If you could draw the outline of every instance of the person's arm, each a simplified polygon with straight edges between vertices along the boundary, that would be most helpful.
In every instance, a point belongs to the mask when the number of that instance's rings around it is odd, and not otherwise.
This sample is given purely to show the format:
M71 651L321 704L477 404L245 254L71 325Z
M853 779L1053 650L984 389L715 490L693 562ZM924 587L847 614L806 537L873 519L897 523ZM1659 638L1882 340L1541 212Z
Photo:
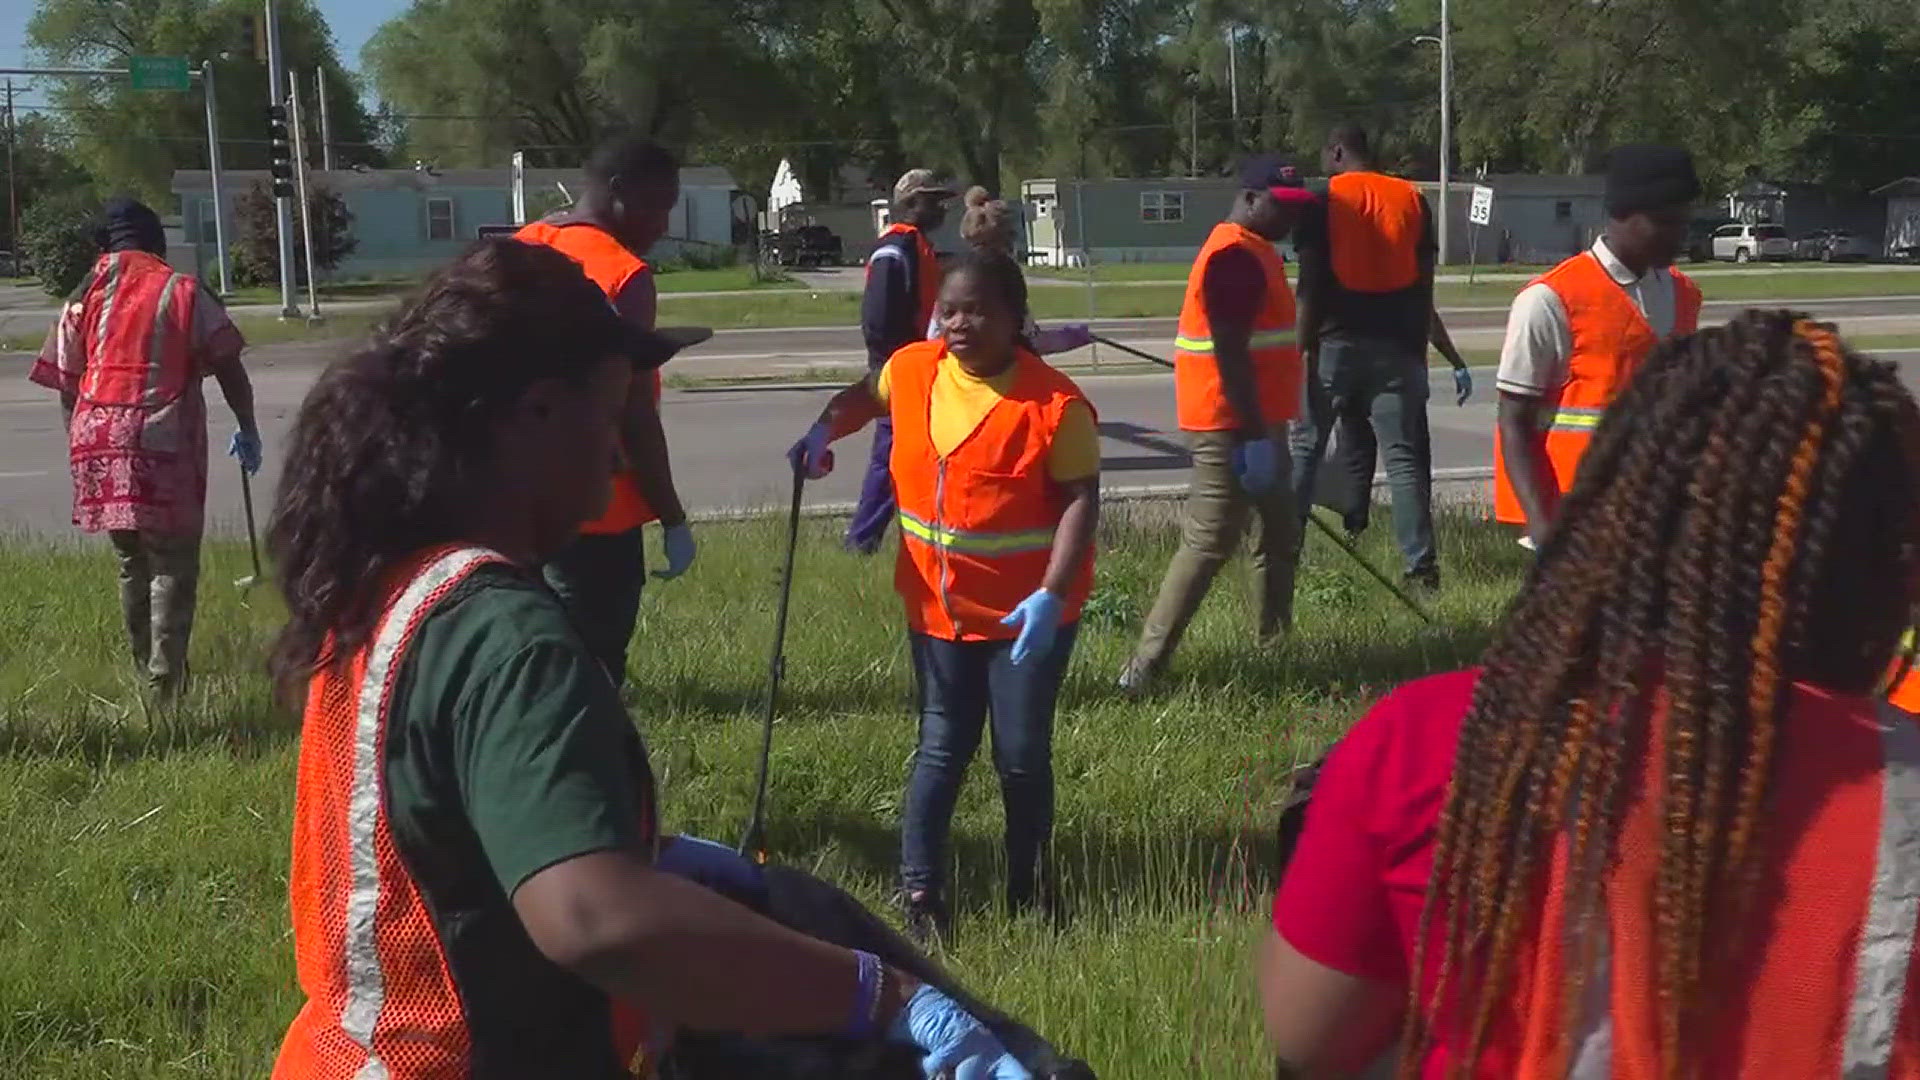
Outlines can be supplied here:
M1299 265L1296 290L1296 323L1300 349L1310 375L1317 376L1317 359L1331 270L1326 240L1326 205L1324 200L1317 200L1306 209L1296 230L1294 248Z
M670 455L660 413L653 374L633 378L622 424L622 441L639 490L663 527L671 528L685 523L686 517L673 477ZM629 324L652 331L657 311L657 285L650 270L632 276L615 299L615 307Z
M247 344L243 334L233 322L218 298L203 288L197 294L193 320L197 357L203 371L211 374L219 386L241 432L256 440L258 435L253 387L241 359Z
M1056 596L1064 596L1092 548L1099 517L1099 480L1097 475L1061 484L1069 500L1057 527L1042 587Z
M1259 308L1265 273L1251 253L1229 247L1213 254L1203 276L1203 300L1207 307L1216 364L1224 395L1238 422L1241 436L1248 441L1273 437L1260 412L1250 347L1253 321Z
M1430 328L1429 334L1431 343L1455 370L1464 370L1468 365L1454 343L1437 307L1433 307L1431 311Z
M1526 532L1537 548L1543 543L1557 507L1559 492L1546 451L1544 414L1565 378L1565 364L1571 352L1571 333L1558 298L1546 284L1534 284L1517 295L1509 319L1498 372L1499 403L1497 417L1502 465L1526 520Z
M830 442L861 431L866 425L888 414L885 402L886 370L884 365L880 370L856 381L839 391L829 401L816 421L826 426L830 434Z
M1392 1049L1404 1012L1407 989L1399 984L1355 977L1314 961L1295 949L1278 931L1269 931L1259 952L1258 971L1266 1032L1278 1058L1283 1076L1305 1080L1358 1076Z
M842 1033L848 1029L858 998L858 966L853 951L791 931L705 888L651 868L629 851L601 851L572 858L539 871L513 892L513 905L534 944L550 960L617 998L639 1004L652 1016L698 1030L735 1032L751 1037ZM919 985L903 972L888 971L875 1025L876 1033L886 1032Z
M920 338L925 328L913 326L919 314L914 298L914 275L909 261L916 256L904 245L889 241L878 246L871 257L862 306L862 331L868 354L869 368L878 368L902 347Z

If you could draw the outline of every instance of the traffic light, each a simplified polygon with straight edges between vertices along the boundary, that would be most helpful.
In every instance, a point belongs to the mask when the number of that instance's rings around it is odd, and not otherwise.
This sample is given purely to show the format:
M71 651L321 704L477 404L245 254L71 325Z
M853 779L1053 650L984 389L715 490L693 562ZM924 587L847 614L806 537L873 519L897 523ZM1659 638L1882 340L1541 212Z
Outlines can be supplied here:
M269 153L273 192L275 198L289 198L294 195L292 154L289 140L286 108L280 105L270 105L267 110L270 147Z

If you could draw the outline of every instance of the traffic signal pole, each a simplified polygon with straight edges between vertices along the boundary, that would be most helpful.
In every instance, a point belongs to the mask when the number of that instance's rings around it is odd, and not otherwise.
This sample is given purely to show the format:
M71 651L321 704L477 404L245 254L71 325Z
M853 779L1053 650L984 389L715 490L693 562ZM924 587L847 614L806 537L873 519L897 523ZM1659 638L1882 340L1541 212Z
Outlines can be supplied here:
M293 249L291 147L287 138L285 96L287 83L274 0L264 0L268 54L270 161L276 210L279 274L283 307L281 315L282 320L299 318L301 313L295 302L295 282Z
M312 214L308 185L307 152L301 115L299 87L297 77L289 72L288 106L292 124L294 172L298 197L304 259L308 274L309 322L320 322L322 318L317 298L317 269L314 259L314 243L312 233Z

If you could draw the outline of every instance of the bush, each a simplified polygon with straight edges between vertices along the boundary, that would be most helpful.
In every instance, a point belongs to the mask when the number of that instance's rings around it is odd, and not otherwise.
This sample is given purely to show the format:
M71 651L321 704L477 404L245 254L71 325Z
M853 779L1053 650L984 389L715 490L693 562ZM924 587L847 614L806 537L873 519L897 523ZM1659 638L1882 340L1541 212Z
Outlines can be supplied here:
M60 299L69 296L79 285L99 253L94 231L99 222L100 201L84 188L38 198L21 217L21 253L47 293Z
M278 282L278 241L275 202L264 182L257 182L236 200L233 213L237 234L230 251L232 271L238 286L269 286ZM309 203L312 211L314 260L321 270L332 270L356 249L357 241L352 232L353 218L342 197L330 189L316 185L309 190ZM291 218L295 233L292 247L296 284L306 283L305 251L299 235L300 219L296 201Z

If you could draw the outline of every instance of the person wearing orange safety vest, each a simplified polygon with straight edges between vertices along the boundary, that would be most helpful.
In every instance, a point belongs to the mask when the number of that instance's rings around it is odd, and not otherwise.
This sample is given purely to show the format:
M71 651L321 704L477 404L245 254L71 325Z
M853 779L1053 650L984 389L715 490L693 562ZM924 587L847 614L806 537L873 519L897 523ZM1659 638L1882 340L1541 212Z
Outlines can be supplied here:
M1565 261L1522 290L1512 305L1498 371L1499 406L1494 446L1496 520L1523 528L1522 544L1539 548L1602 415L1650 352L1662 341L1696 331L1703 294L1690 278L1671 267L1685 244L1691 205L1702 190L1690 155L1680 148L1628 144L1612 151L1606 183L1608 225L1591 249Z
M1416 184L1375 170L1366 130L1349 122L1333 129L1321 159L1330 176L1324 194L1303 217L1293 242L1299 257L1300 343L1307 370L1306 414L1292 432L1295 498L1302 517L1312 512L1318 475L1336 421L1340 432L1336 467L1343 489L1329 502L1341 512L1349 536L1365 531L1370 515L1376 455L1383 460L1392 494L1393 528L1409 583L1431 591L1440 585L1439 557L1432 516L1428 348L1430 342L1452 366L1456 405L1464 405L1472 393L1472 377L1432 302L1437 249L1432 210Z
M1193 466L1181 545L1168 568L1137 645L1118 682L1129 694L1141 694L1163 670L1225 561L1238 549L1250 516L1261 523L1252 556L1254 598L1259 636L1267 641L1291 625L1294 572L1301 532L1292 494L1286 426L1300 414L1304 374L1295 333L1295 303L1276 244L1287 238L1311 197L1293 164L1272 154L1247 161L1229 218L1214 228L1193 264L1179 321L1174 376L1178 425L1188 436Z
M573 614L583 634L619 685L625 681L627 653L636 625L646 575L642 526L653 521L661 522L667 567L653 576L666 581L684 573L694 561L697 546L674 482L660 414L661 380L657 370L634 384L628 404L621 449L624 465L614 477L610 502L605 512L583 526L580 537L546 565L545 577ZM628 135L602 145L587 162L579 203L520 229L515 238L556 248L579 264L628 322L645 331L655 328L658 289L644 255L666 233L669 213L679 199L679 169L673 155L649 140Z
M283 1037L274 1080L614 1078L659 1075L680 1031L754 1038L821 1036L918 1047L928 1071L1031 1080L987 1029L949 997L867 952L804 935L762 916L771 887L758 863L709 841L664 835L645 743L606 672L541 576L540 567L606 506L629 384L668 360L680 343L624 323L575 263L544 245L490 238L447 265L365 347L328 368L300 406L268 540L288 616L271 661L282 696L304 703L291 838L292 948L302 1003Z
M209 466L203 379L214 377L239 424L227 450L250 476L260 468L262 449L254 413L252 386L239 357L247 344L219 301L190 273L167 265L165 233L154 210L124 196L108 201L97 239L102 252L57 320L29 375L32 382L59 392L66 421L73 486L73 524L86 533L106 532L119 559L122 609L133 658L149 688L165 699L177 695L187 679L189 642L194 623Z
M942 338L898 350L878 371L840 392L788 455L793 468L817 479L832 469L831 442L888 415L895 426L890 465L902 536L894 580L905 606L920 709L919 740L903 813L900 901L912 936L924 940L949 925L944 886L948 830L964 774L989 718L1006 815L1007 900L1015 912L1037 903L1054 916L1060 913L1046 861L1053 817L1052 736L1055 705L1093 577L1093 540L1098 517L1099 441L1094 410L1073 381L1041 360L1021 336L1029 312L1020 266L1004 251L977 247L960 256L940 292Z
M912 169L901 176L894 186L891 221L868 260L861 320L870 371L877 371L903 346L926 339L944 274L930 236L946 224L949 202L958 193L932 169ZM875 426L870 456L857 503L845 534L845 547L861 554L876 553L897 510L890 478L892 421L883 416Z
M1605 417L1536 565L1478 667L1418 679L1389 693L1344 737L1320 769L1259 957L1265 1020L1284 1075L1357 1076L1397 1053L1402 1077L1602 1079L1920 1077L1920 717L1880 697L1887 664L1920 599L1920 411L1894 368L1846 349L1830 327L1793 312L1752 311L1654 352Z

